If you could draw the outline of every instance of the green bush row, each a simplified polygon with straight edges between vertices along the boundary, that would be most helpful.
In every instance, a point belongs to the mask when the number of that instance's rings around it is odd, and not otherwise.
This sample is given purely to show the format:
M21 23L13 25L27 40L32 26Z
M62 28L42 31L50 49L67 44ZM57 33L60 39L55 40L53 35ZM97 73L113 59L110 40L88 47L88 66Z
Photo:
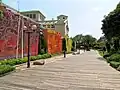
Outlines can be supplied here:
M32 56L31 55L30 60L33 61L41 59L44 59L52 57L52 55L48 54L42 54L44 55Z
M99 51L101 50L97 51L99 52L100 56L104 56L103 51Z
M119 52L108 52L110 53L106 53L102 56L107 60L107 62L111 64L109 65L116 69L120 66L120 56Z
M117 69L120 65L120 62L112 61L110 61L110 66L112 66L112 67Z
M27 62L27 58L22 58L24 59L20 58L17 58L19 59L12 59L4 60L0 61L0 65L8 65L12 66L20 64Z
M120 62L120 54L114 54L110 56L107 58L108 63L112 61L119 62Z
M10 72L16 69L15 68L15 67L8 65L0 65L0 76L5 74L6 73Z
M8 65L12 66L20 64L26 63L28 59L27 58L27 57L23 58L13 59L4 60L0 61L0 65ZM32 56L31 55L30 60L33 61L37 60L42 59L50 58L52 56L49 54L42 54L44 55Z
M12 71L15 70L15 65L26 63L28 59L29 58L25 57L23 58L13 59L1 60L0 63L0 76L4 74ZM52 54L54 55L49 54L45 54L36 56L31 56L30 59L31 61L35 61L36 60L49 58L53 56L56 56L61 54L56 53L58 54Z

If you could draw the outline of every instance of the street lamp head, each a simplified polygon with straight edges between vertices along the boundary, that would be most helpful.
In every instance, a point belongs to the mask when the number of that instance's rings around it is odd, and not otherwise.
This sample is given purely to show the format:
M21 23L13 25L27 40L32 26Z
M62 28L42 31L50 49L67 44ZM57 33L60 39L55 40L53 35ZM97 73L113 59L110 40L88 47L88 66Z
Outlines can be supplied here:
M38 29L37 28L37 26L36 25L32 25L31 29L34 30Z
M43 32L41 30L40 35L43 35Z
M27 30L27 27L26 26L22 27L25 29L23 30Z
M40 29L40 35L43 35L43 30Z

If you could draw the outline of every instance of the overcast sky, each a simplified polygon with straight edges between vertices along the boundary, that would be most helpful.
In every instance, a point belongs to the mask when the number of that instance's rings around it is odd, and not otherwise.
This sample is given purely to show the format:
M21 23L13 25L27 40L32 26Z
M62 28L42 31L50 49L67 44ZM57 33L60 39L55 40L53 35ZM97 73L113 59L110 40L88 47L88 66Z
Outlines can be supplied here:
M102 35L101 26L101 20L102 20L104 15L108 14L109 12L115 8L119 1L120 0L19 0L19 3L20 11L25 10L40 10L47 18L48 19L56 18L56 16L62 14L67 15L69 16L69 20L70 36L75 36L77 34L90 34L97 38L98 38ZM4 0L2 1L8 5L12 6L12 7L17 9L17 0Z

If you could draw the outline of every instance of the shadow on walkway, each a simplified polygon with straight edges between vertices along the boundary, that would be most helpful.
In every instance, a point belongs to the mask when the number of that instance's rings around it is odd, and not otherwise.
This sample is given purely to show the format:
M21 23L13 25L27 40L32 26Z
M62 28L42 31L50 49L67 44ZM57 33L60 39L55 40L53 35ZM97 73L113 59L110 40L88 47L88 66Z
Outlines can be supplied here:
M101 57L96 58L103 61L107 61L102 57Z

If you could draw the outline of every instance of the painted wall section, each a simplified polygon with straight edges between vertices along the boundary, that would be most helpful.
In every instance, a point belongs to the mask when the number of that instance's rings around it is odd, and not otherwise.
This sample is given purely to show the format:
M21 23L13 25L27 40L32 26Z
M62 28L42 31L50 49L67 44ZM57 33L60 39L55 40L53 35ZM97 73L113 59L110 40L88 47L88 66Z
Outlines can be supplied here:
M62 43L61 34L60 33L55 31L51 29L46 29L48 30L44 30L44 35L45 39L47 42L47 49L49 54L61 53L62 51Z
M19 34L18 32L18 22L19 16L18 14L13 12L10 10L6 9L6 7L4 7L0 6L0 11L2 12L3 16L4 17L0 17L0 59L13 58L16 56L17 42L17 36L19 35L19 42L18 49L19 47L18 52L19 56L21 56L22 52L21 44L22 40L22 17L20 17L20 25ZM30 54L33 55L37 55L38 53L38 37L39 37L37 32L33 32L35 33L31 33L31 35L30 42L31 40L30 47ZM27 54L28 42L27 33L24 32L23 38L25 39L23 41L24 45L24 49L23 47L24 52L24 56L28 55ZM30 26L34 25L37 23L33 23L31 20L24 18L23 17L24 21L24 25L28 27L28 30L30 30Z
M65 38L66 40L66 44L67 52L71 52L72 48L72 41L66 34Z

